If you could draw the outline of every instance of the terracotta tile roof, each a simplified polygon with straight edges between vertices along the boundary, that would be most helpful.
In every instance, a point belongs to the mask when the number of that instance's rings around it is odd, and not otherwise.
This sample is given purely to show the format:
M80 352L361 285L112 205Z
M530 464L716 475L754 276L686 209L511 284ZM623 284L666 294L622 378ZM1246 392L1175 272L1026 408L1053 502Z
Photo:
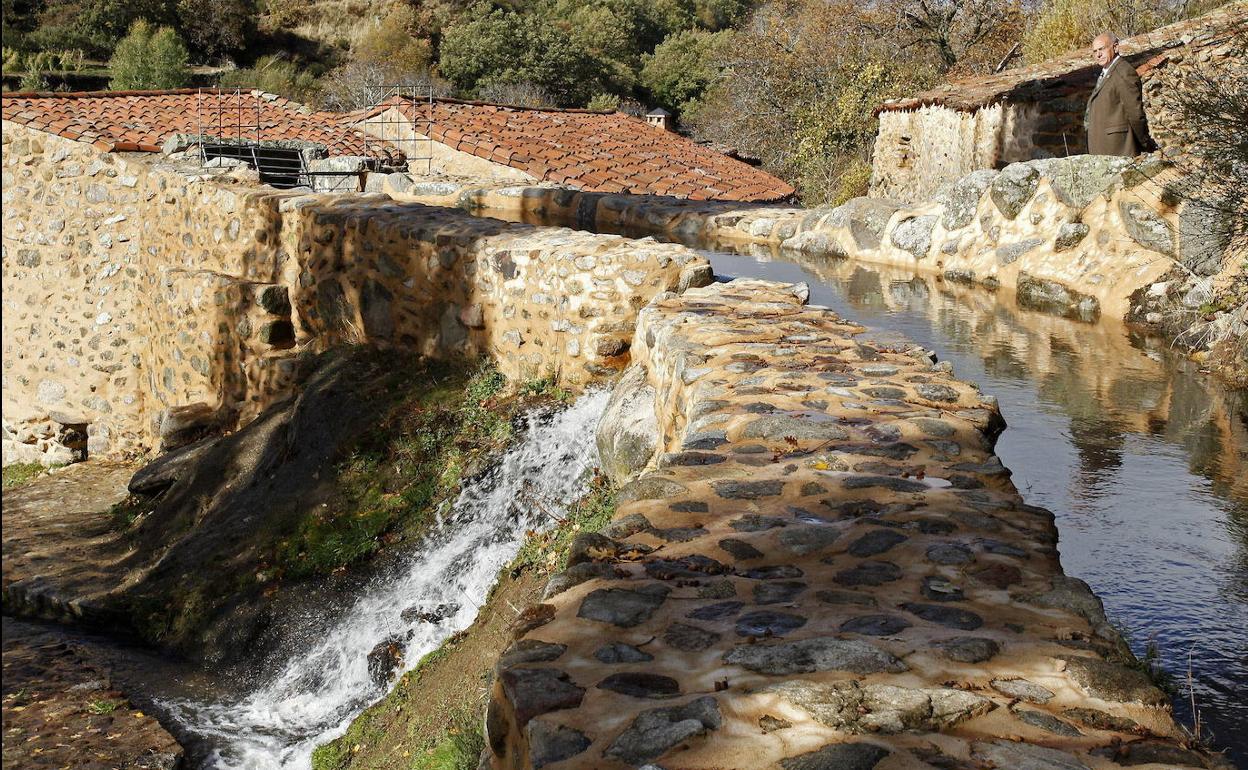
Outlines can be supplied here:
M878 111L914 110L924 106L941 106L968 112L999 102L1037 102L1066 96L1093 82L1097 72L1087 50L1076 50L1042 62L985 76L964 79L942 85L912 97L884 103ZM1186 20L1121 41L1121 54L1136 67L1141 76L1164 64L1174 50L1181 47L1201 48L1221 43L1233 35L1248 32L1248 2L1241 1L1230 4L1203 16Z
M424 133L440 143L484 159L525 171L538 180L561 183L589 191L668 195L699 200L776 201L794 195L793 187L766 172L675 134L618 112L526 108L439 98L431 103L396 97L368 110L347 114L342 118L352 126L396 106Z
M330 155L374 155L365 136L342 126L336 114L314 112L288 99L258 91L231 92L208 89L182 89L161 91L42 92L3 93L1 101L3 119L78 141L89 143L103 151L127 151L158 152L171 134L198 134L203 126L205 135L236 138L241 124L242 138L258 137L262 140L301 140L326 145Z

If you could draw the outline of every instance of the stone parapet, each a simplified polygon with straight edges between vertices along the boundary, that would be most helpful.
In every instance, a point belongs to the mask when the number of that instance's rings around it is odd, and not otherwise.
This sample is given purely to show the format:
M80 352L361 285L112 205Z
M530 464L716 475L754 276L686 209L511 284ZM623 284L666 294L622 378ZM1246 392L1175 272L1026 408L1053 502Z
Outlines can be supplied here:
M1168 768L1212 766L1213 760L1185 748L1163 694L1138 670L1086 584L1061 573L1052 514L1024 503L992 448L1003 423L995 404L911 344L873 342L825 308L804 305L805 287L735 280L676 295L661 294L640 314L633 350L638 375L622 381L651 391L655 453L619 492L619 510L604 531L575 539L566 571L552 579L545 601L520 614L514 645L502 655L487 717L487 764L494 768L841 768L980 767L1091 770L1155 762Z
M600 193L549 185L493 185L453 179L423 180L407 174L371 174L367 182L369 191L383 192L395 199L456 208L486 216L493 215L539 224L564 226L578 229L626 234L632 237L655 236L693 245L729 240L748 241L770 236L775 222L791 220L804 211L790 206L692 200L663 196Z
M86 450L93 455L115 455L184 440L205 430L237 427L286 394L301 375L308 354L343 344L393 345L435 356L493 355L509 377L554 375L573 387L618 371L627 361L636 310L657 293L705 283L711 275L704 259L682 246L501 222L370 194L310 194L258 185L247 170L206 171L147 154L111 153L5 121L4 128L4 396L6 460L64 459L62 448L38 444L57 432L21 427L54 423L87 433Z

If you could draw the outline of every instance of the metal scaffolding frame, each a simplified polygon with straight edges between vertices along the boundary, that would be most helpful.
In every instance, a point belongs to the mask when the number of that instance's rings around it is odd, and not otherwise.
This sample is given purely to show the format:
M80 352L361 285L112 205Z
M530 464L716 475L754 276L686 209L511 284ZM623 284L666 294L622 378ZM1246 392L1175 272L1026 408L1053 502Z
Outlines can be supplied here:
M261 180L279 187L293 187L305 182L308 172L302 153L296 149L265 147L262 138L262 94L257 91L241 89L200 88L197 97L198 144L201 165L206 167L210 160L217 158L230 158L246 162L259 172Z
M369 112L378 111L366 120L361 128L371 152L378 155L385 154L389 147L397 148L405 157L409 173L428 175L432 172L433 142L431 135L434 95L432 86L408 84L367 86L365 93ZM398 104L388 117L389 110L381 109L392 99L405 101L411 104L410 116L405 114Z

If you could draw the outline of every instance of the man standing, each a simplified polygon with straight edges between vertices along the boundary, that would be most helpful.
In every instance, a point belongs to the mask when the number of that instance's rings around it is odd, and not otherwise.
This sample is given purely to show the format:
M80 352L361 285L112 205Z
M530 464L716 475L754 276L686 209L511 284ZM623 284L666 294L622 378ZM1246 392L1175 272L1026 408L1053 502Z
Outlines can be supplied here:
M1085 115L1089 153L1096 155L1111 155L1132 157L1141 153L1151 144L1146 126L1141 94L1141 81L1134 68L1119 56L1119 40L1111 33L1103 33L1094 39L1092 48L1095 61L1102 69L1089 99Z

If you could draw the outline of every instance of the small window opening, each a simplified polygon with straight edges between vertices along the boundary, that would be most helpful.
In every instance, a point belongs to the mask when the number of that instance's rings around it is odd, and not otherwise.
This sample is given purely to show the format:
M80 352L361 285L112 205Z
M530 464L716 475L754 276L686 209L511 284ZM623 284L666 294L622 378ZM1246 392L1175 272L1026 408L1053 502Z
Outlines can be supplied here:
M219 158L242 160L258 171L261 182L280 189L288 189L301 185L304 172L303 158L299 149L260 146L252 144L204 144L202 148L204 161Z

